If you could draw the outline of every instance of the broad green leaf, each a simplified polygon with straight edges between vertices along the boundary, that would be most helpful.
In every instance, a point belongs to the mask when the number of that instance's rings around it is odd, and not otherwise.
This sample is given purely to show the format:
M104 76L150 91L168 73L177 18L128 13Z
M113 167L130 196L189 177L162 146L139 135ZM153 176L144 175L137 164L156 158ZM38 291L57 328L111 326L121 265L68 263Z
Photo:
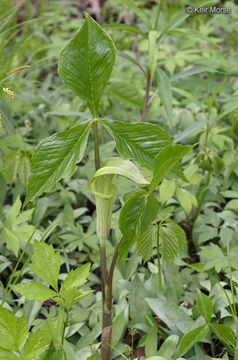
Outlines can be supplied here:
M154 164L154 159L160 150L172 142L170 136L162 129L158 126L154 124L144 123L124 123L117 121L104 119L100 121L115 140L117 149L121 156L125 158L137 161L137 162L150 168L152 168Z
M112 82L109 87L109 92L110 94L114 99L130 109L135 109L133 108L142 109L143 107L143 94L132 84L127 84L125 87L125 83L126 82L117 80L117 81Z
M215 70L209 67L205 66L196 65L194 66L190 66L184 69L180 72L171 76L170 80L171 82L176 81L180 79L185 79L183 78L189 77L193 75L198 74L205 72L216 72Z
M48 245L45 243L35 241L34 246L32 257L32 262L29 266L34 273L41 279L53 287L58 292L58 280L60 269L61 264L60 255L59 251L55 252L52 245Z
M82 265L75 270L71 270L63 282L61 288L61 290L69 289L73 287L77 288L82 285L86 283L90 270L90 265L89 263L87 264Z
M217 245L213 243L212 242L209 246L205 246L201 248L201 249L198 253L200 257L200 258L204 258L207 259L207 260L204 267L204 271L214 268L218 274L223 268L225 270L227 267L227 259L221 248Z
M29 156L23 153L22 153L20 157L18 169L18 172L20 180L25 187L27 187L28 183L29 175L30 177L31 168L31 164Z
M178 161L190 151L191 147L192 146L174 145L168 145L160 151L158 155L155 159L155 165L154 169L153 178L150 185L149 194L153 192L155 188L156 188L165 177L167 174Z
M172 92L170 84L170 81L167 75L164 71L159 68L156 71L157 82L159 93L159 94L164 105L170 122L172 121L172 100L173 100L172 96Z
M156 329L150 329L146 337L145 344L145 352L146 358L147 358L153 355L157 352L158 340L158 334Z
M19 357L15 355L12 351L0 348L0 359L3 360L19 360Z
M116 346L122 337L124 332L126 328L127 322L128 320L126 315L127 311L127 309L123 309L120 313L113 318L112 327L112 335L111 344L114 346Z
M121 158L117 157L118 158L113 158L109 159L103 163L102 164L100 169L95 173L94 177L96 177L106 175L120 175L126 177L131 180L139 184L145 185L150 183L146 180L145 179L137 167L129 160L125 160Z
M30 176L25 204L36 199L38 197L44 192L48 192L53 190L56 183L64 177L69 176L74 170L76 164L80 162L83 158L91 125L91 122L85 122L69 130L55 134L41 141L35 150L32 159L32 175Z
M187 190L182 188L179 188L179 186L176 190L176 196L180 204L183 208L187 216L191 213L193 206L196 207L197 207L197 200L193 194Z
M135 3L134 1L130 0L116 0L119 2L124 4L125 5L135 13L141 20L146 26L148 30L152 30L152 25L149 18L147 16L144 10L140 9Z
M234 351L233 351L237 345L237 341L236 336L232 328L226 325L220 324L211 324L212 329L217 337L220 341L227 349L230 353L231 350L234 356ZM234 349L230 349L233 348L234 348Z
M20 153L17 151L12 151L10 152L9 152L5 155L4 160L2 172L6 180L11 184L15 181L18 172L18 168L20 159Z
M159 35L159 34L157 31L153 30L149 32L149 58L150 72L150 76L151 84L153 81L157 63L158 53L158 47L157 42Z
M197 121L195 122L190 126L180 133L176 134L176 135L174 138L174 143L176 143L180 142L188 137L192 135L195 136L197 133L199 131L206 126L207 122L208 121L203 120L201 121Z
M28 332L28 328L26 319L24 317L18 318L15 317L14 314L10 313L7 309L4 309L0 304L0 348L13 351L19 351L19 349Z
M116 50L112 41L108 35L90 16L86 14L86 19L81 29L62 51L60 55L58 71L63 82L81 98L87 101L88 106L94 118L97 117L99 103L106 85L110 77L116 57Z
M6 218L8 227L11 228L13 228L16 224L16 220L21 208L22 204L19 196L18 196L15 201L11 208L8 212Z
M238 208L238 199L233 199L235 200L230 200L225 206L225 210L237 210Z
M158 350L158 355L165 357L167 360L171 360L177 348L177 345L179 341L179 336L175 335L170 335L170 336L166 338L166 339L160 347L159 352Z
M35 332L31 332L28 337L24 346L23 355L23 360L31 360L35 358L35 357L43 352L47 345L51 344L52 338L50 332L46 331L43 329L44 330L39 330Z
M37 300L41 302L43 302L49 299L52 299L57 296L57 293L46 286L42 284L38 283L34 281L29 282L31 283L26 283L18 284L13 286L13 290L18 292L23 296L24 296L29 300Z
M144 232L152 222L156 219L159 209L159 205L158 201L154 195L152 193L151 195L147 197L147 199L144 212L142 221L141 226L141 236Z
M140 230L143 216L146 204L146 192L142 190L130 198L124 205L120 213L119 222L119 227L123 235L123 240L119 248L119 257L122 258L126 257L129 251L132 246L137 240L140 234Z
M176 183L174 180L170 180L164 179L162 183L159 188L160 196L161 203L164 204L170 199L172 198L175 192L176 188Z
M119 23L112 23L108 24L101 26L105 29L120 30L124 30L129 32L133 32L141 35L147 39L148 37L144 32L137 28L133 26L125 24Z
M186 243L186 236L183 229L178 225L175 223L171 222L167 222L159 227L159 238L161 246L161 253L163 260L169 263L184 250Z
M149 226L147 230L144 232L142 236L140 236L137 242L137 250L139 255L143 258L144 262L146 262L152 257L153 253L153 246L156 242L157 232L157 226Z
M211 299L206 295L199 290L197 292L197 299L196 303L197 309L200 315L203 316L207 323L211 323L210 322L212 318L213 310L213 305Z
M7 245L7 246L15 255L17 257L19 249L19 240L15 233L7 228L6 227L2 227L1 231L2 231L3 238Z
M179 355L182 355L186 353L197 343L203 340L207 335L209 331L209 324L205 324L193 330L192 330L183 336L183 337L180 344L180 350Z

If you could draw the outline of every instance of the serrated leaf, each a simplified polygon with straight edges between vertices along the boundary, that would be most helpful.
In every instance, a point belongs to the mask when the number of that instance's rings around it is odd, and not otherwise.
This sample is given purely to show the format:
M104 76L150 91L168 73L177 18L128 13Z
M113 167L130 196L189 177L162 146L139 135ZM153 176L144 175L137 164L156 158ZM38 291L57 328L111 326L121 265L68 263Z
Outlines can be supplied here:
M159 188L160 196L161 203L164 204L171 198L172 198L175 192L176 188L176 183L174 180L170 180L164 179L162 183Z
M54 300L55 301L60 305L64 306L65 308L69 309L79 301L93 292L92 290L86 291L80 291L75 287L69 287L71 288L64 289L60 292L60 296L62 297L55 297Z
M164 148L166 145L171 144L172 140L168 134L163 129L158 126L154 124L144 123L123 123L118 121L112 120L102 119L100 121L106 129L111 135L115 140L117 149L120 154L123 158L134 160L141 164L153 169L154 159L160 150Z
M31 332L28 337L24 346L23 355L23 360L31 360L43 352L47 345L51 344L52 338L50 332L48 332L43 329L44 330L39 330L35 332Z
M35 241L34 246L32 257L32 262L29 266L34 273L42 280L46 282L50 285L58 292L58 280L60 269L61 263L60 256L60 252L55 252L52 245L47 245L46 243L42 243Z
M100 176L113 174L114 175L120 175L126 177L131 180L139 184L149 184L149 183L144 177L136 166L129 160L125 160L121 158L111 158L106 161L102 164L100 169L95 173L94 178Z
M159 227L159 237L161 245L161 253L163 260L169 263L174 260L174 258L180 254L183 250L186 244L186 236L182 228L178 225L172 222L168 222Z
M158 31L153 30L149 32L149 58L150 70L150 74L151 84L153 81L154 77L157 63L158 55L158 47L157 42L159 35Z
M13 290L18 292L23 296L24 296L29 300L37 300L41 302L43 302L49 299L52 299L57 296L57 293L46 286L42 284L38 283L34 281L29 282L31 283L26 283L18 284L13 286Z
M90 111L95 119L97 116L99 103L105 87L110 77L116 57L116 50L112 41L108 35L90 16L86 14L86 19L81 29L62 51L60 56L58 72L63 82L81 98L87 101Z
M172 96L172 92L170 84L170 81L166 73L162 70L158 68L156 71L157 83L159 92L159 96L160 96L162 101L164 105L170 122L172 121L172 103L173 99Z
M213 305L211 299L199 290L197 292L197 299L196 303L197 309L200 315L203 316L207 323L211 323L210 322L212 318L213 310Z
M236 346L237 345L237 341L236 336L234 332L231 327L221 324L211 324L212 329L217 337L220 341L226 348L230 353L232 350L232 355L234 355L234 350ZM234 349L231 349L231 347L234 348Z
M19 349L28 332L28 328L26 319L24 317L18 318L15 317L14 314L10 313L7 309L4 309L0 304L0 347L7 350L15 351L19 351Z
M90 270L90 265L89 263L87 264L82 265L75 270L71 270L63 282L61 287L61 291L64 290L69 289L74 287L77 288L82 285L86 283Z
M140 230L142 219L146 204L146 192L142 190L135 195L129 198L129 199L124 205L120 213L119 222L119 227L123 235L123 240L119 248L119 257L122 258L127 256L129 250L132 246L137 240L140 234Z
M135 13L141 20L146 26L148 30L152 30L152 25L149 18L147 16L144 10L140 9L133 1L129 0L116 0L119 2L123 3L125 5Z
M227 265L227 259L221 248L217 245L212 243L208 246L202 247L201 251L198 252L199 256L208 260L205 264L204 269L204 271L211 269L214 267L217 273L219 273L222 269L226 269Z
M30 176L25 204L36 199L38 197L44 192L48 192L53 190L56 183L64 177L69 176L74 170L76 164L80 162L83 158L91 125L91 122L85 122L69 130L55 134L41 141L34 151L32 159L32 175Z
M140 236L137 242L137 250L139 255L143 258L144 262L146 262L152 257L153 253L153 244L155 244L157 235L157 226L151 226L142 234L144 235Z
M183 336L183 337L180 344L180 350L179 355L182 355L186 353L197 343L204 339L204 337L206 337L209 331L209 325L207 324L205 324L193 330L192 330Z
M174 145L168 145L160 151L158 155L155 159L155 163L153 175L153 179L152 179L149 191L150 195L154 190L157 187L167 174L178 161L190 151L191 147L192 146Z
M7 246L15 255L17 257L19 249L19 240L15 233L7 228L6 227L2 227L2 232L3 238L7 245Z
M188 217L191 212L193 207L193 205L192 201L189 191L186 190L181 188L177 188L176 191L176 196L180 204Z

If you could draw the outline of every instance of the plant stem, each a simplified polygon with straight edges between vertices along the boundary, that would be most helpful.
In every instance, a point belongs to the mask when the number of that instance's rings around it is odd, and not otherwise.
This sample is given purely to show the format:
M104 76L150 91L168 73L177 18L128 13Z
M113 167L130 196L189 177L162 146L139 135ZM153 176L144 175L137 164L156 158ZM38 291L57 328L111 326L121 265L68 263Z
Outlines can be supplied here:
M161 4L162 0L158 0L158 3L156 13L154 26L154 30L157 30L159 17L160 16Z
M95 121L93 125L94 139L94 146L95 162L95 170L97 171L100 167L100 160L99 145L98 128L97 122Z
M158 284L160 291L162 288L162 278L161 269L160 252L159 235L159 228L158 226L157 233L157 253L158 269Z
M236 307L235 302L234 289L232 277L231 261L230 254L230 249L228 236L227 227L226 230L226 234L227 252L228 270L229 275L230 285L232 295L233 309L234 316L236 317Z
M142 117L142 122L145 122L146 121L146 117L148 105L149 99L150 83L151 78L150 73L150 69L148 69L147 76L147 81L145 97L144 101L144 105Z
M215 359L215 348L212 338L212 334L210 328L209 331L209 337L211 348L212 355Z

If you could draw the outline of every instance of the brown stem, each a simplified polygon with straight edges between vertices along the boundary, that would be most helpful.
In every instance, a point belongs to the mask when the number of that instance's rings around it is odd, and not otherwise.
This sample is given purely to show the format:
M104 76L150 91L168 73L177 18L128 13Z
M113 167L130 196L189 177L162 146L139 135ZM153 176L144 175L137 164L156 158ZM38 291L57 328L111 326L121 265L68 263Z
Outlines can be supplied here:
M146 121L146 117L148 105L149 99L150 84L151 78L150 73L150 69L148 69L147 76L147 81L145 97L144 101L144 105L142 117L142 122L145 122Z

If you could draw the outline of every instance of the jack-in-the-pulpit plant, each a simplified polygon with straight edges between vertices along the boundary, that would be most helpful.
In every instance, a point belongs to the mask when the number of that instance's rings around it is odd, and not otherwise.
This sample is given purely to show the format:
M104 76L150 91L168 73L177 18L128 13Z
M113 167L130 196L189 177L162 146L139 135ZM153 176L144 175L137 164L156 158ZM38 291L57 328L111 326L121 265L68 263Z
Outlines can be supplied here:
M157 222L159 203L154 191L168 174L173 172L173 176L181 176L184 181L184 176L178 164L179 160L189 152L191 147L177 144L173 144L171 137L157 125L148 123L123 123L117 120L99 118L98 113L103 92L109 80L116 58L116 49L110 37L90 16L86 14L85 22L79 31L61 52L59 62L59 75L62 81L82 99L86 101L92 116L92 120L88 120L68 130L53 135L41 141L34 151L32 161L32 173L30 177L25 204L33 201L45 192L51 192L59 180L72 174L76 166L82 159L85 153L89 134L92 128L94 137L95 169L95 174L89 185L91 191L95 197L96 203L97 225L97 234L99 239L102 295L102 323L101 356L103 360L110 360L110 347L112 328L112 291L113 273L117 260L127 257L132 246L136 243L139 254L146 260L151 258L154 239L158 246L158 263L159 273L158 286L161 286L160 256L169 263L184 248L185 236L183 230L177 225L172 222ZM130 193L124 195L124 204L119 215L119 225L122 235L121 239L116 248L109 268L107 268L107 261L106 242L109 238L111 225L112 205L117 193L117 188L113 183L113 176L123 176L128 178L136 184L136 189ZM118 156L100 161L100 150L98 132L98 126L102 127L113 137ZM147 174L146 179L142 174L141 167L147 168ZM19 285L15 290L22 291L24 285ZM136 166L134 162L141 166Z

